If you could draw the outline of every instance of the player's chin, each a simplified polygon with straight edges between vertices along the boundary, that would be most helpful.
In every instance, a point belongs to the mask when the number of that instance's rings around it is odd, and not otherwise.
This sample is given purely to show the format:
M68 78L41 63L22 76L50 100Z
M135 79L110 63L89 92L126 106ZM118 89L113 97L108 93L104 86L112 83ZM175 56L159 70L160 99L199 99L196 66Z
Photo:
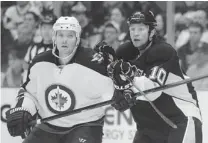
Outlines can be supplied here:
M65 54L71 53L71 50L68 48L60 48L59 51L60 53Z
M66 48L61 48L61 51L64 53L70 53L74 50L68 47L67 48L65 47Z
M133 44L136 48L138 48L142 46L144 44L139 41L134 41Z
M62 51L63 50L65 50L69 49L68 46L61 46Z

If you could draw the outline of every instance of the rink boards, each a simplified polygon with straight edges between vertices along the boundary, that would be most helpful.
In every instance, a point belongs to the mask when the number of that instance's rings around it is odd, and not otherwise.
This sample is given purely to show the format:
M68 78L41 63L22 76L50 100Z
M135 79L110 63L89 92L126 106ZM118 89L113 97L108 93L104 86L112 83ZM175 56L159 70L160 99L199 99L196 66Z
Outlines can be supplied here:
M129 110L123 113L118 112L115 110L110 106L106 106L105 112L106 112L105 124L104 129L104 134L103 139L104 137L103 143L132 143L135 131L136 131L134 122L132 116L129 111ZM17 89L9 88L4 88L2 89L1 90L1 142L4 143L21 143L22 141L21 137L11 137L8 132L7 129L5 122L5 111L7 111L11 106L14 101L15 97L17 94ZM198 96L200 107L202 112L203 124L203 143L208 143L208 136L206 136L208 133L208 103L208 91L198 91ZM109 100L108 98L105 100Z

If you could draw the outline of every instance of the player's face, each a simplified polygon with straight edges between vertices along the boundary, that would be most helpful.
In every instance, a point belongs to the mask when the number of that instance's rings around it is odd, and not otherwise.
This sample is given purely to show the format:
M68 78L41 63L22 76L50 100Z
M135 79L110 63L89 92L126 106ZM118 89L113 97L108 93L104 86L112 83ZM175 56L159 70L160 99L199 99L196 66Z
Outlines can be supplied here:
M149 26L146 25L142 23L138 23L140 24L131 24L129 28L130 32L130 35L133 45L138 48L142 46L147 43L149 36L148 32L149 30Z
M67 55L71 54L74 49L76 46L76 40L77 42L76 33L74 31L68 30L59 30L56 35L55 42L59 51L59 54L63 55Z
M44 41L52 41L52 25L50 24L42 24L41 27L41 35Z

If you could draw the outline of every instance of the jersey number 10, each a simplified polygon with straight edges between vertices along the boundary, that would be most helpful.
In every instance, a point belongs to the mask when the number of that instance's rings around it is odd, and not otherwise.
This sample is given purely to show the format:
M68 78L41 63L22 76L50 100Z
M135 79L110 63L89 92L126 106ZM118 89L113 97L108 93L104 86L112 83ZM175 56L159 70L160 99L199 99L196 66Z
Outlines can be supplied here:
M163 68L159 68L158 66L155 67L150 70L152 70L150 75L149 76L150 79L157 82L161 85L163 85L165 81L167 73Z

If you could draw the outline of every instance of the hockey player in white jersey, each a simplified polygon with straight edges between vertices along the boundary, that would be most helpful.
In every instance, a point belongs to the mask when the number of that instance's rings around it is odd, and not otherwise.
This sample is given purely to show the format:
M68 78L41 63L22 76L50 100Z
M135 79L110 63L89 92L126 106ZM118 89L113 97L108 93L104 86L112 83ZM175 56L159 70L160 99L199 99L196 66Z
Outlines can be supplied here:
M91 49L83 48L80 45L80 40L81 28L77 20L73 17L60 17L53 26L53 50L42 53L35 57L30 65L27 80L22 86L22 88L19 93L15 107L10 109L6 114L8 131L13 136L21 136L30 127L28 124L37 114L40 118L44 118L58 114L63 112L72 110L103 101L102 97L108 94L112 96L113 94L113 84L110 78L106 77L106 67L103 66L91 61L94 53ZM86 143L102 143L104 111L102 107L88 111L82 112L72 116L67 116L41 124L37 124L23 142L24 143L77 143L81 142Z

